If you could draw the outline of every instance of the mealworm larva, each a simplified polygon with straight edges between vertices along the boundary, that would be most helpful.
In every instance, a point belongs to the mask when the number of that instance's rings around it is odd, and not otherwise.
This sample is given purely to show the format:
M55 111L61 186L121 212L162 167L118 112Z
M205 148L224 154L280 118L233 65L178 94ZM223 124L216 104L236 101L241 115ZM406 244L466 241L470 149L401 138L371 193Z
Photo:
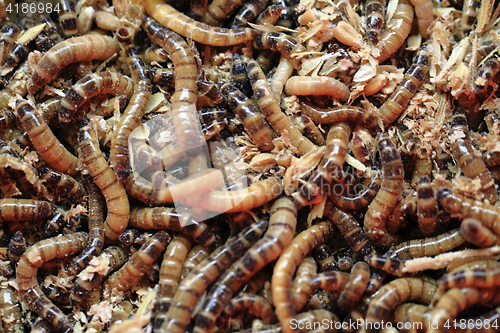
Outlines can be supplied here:
M32 331L32 333L48 333L53 332L54 328L52 324L46 320L40 317L39 317L34 321Z
M417 155L414 160L411 164L413 164L413 169L412 176L410 184L412 188L416 188L421 180L422 176L431 177L432 173L433 163L432 159L427 156L421 158ZM410 140L403 146L405 151L408 146L409 144L413 145L415 141ZM400 150L401 155L403 161L403 150Z
M27 199L0 199L0 223L8 221L34 221L46 218L52 214L52 207L49 202Z
M33 95L42 87L56 77L59 72L65 67L71 63L87 60L106 60L119 51L119 44L111 37L99 35L88 35L86 36L70 38L56 45L45 54L37 65L28 85L28 92Z
M101 191L106 201L108 212L104 227L104 233L106 237L112 240L117 240L119 236L127 227L130 215L130 208L127 193L117 178L114 171L110 167L101 152L99 144L90 123L82 121L79 132L78 138L80 143L79 154L82 164L89 172L95 183Z
M218 108L204 108L198 111L202 129L205 140L208 141L222 130L225 126L227 122L226 117L227 110Z
M252 89L248 75L247 65L246 63L246 59L241 57L238 53L233 55L232 62L231 73L232 79L231 83L240 91L248 97L251 97Z
M282 92L285 84L288 79L292 74L294 69L293 65L290 59L285 56L281 56L280 60L275 73L272 78L270 88L272 92L274 98L279 105L281 101Z
M460 232L465 240L470 243L483 248L489 247L500 244L499 238L491 231L483 226L480 221L473 218L468 218L463 220L460 226Z
M438 206L437 201L434 190L431 184L426 176L422 176L418 185L417 192L417 200L418 222L419 227L423 234L426 235L432 234L436 231L439 226L438 221Z
M89 239L87 247L79 255L73 259L68 269L68 275L76 275L82 271L94 257L99 255L104 245L105 236L104 225L104 215L105 199L100 189L89 177L85 179L88 192L88 217Z
M15 232L11 239L9 243L8 250L8 256L10 260L14 262L18 262L26 250L26 240L21 231L16 231L18 232Z
M72 176L76 174L78 166L78 159L69 152L59 141L35 108L26 100L18 99L16 102L16 112L21 122L29 137L31 142L37 151L48 165L55 170L67 173Z
M159 231L144 244L137 252L133 254L123 267L110 276L104 285L104 290L108 290L112 294L113 294L131 289L144 275L154 263L166 247L170 240L170 236L165 231Z
M409 34L413 22L414 10L409 0L399 0L398 4L391 20L387 25L386 29L383 30L379 37L379 41L377 44L377 49L379 50L380 54L378 58L380 64L387 59L400 48L400 47L404 42Z
M474 80L476 94L481 94L485 92L492 80L500 71L500 60L497 55L484 62L478 70L475 81Z
M332 192L329 197L332 202L338 207L342 209L355 210L361 209L369 205L379 191L381 184L381 178L380 173L377 173L363 191L353 197L350 197L341 193L340 195Z
M365 5L366 25L366 33L368 40L373 41L378 39L381 31L384 26L385 20L385 13L386 1L376 0L368 0Z
M181 234L174 237L168 246L162 261L159 279L159 289L153 313L153 325L155 329L159 329L165 320L166 314L171 304L178 287L182 271L182 266L192 245L192 240L186 236Z
M428 29L433 20L433 6L432 1L426 0L410 0L415 10L415 14L417 18L419 30L420 35L421 35L425 38L429 37Z
M317 266L315 260L311 257L306 257L300 264L297 269L295 277L292 283L292 300L295 311L299 312L303 308L307 302L314 288L312 283L311 278L317 274Z
M369 267L366 263L362 262L357 262L352 268L349 280L341 293L337 302L338 302L339 307L349 310L353 308L356 303L360 300L367 287L370 277L370 271Z
M54 43L53 42L45 32L41 32L40 34L35 37L36 50L40 51L41 53L46 52L51 49L54 45Z
M110 273L122 266L128 260L128 254L122 247L112 246L103 250L101 254L96 259L97 266L104 261L107 265L108 269L104 270L95 269L92 265L93 261L90 262L89 268L94 268L92 271L91 277L84 278L84 276L79 276L75 281L70 294L70 305L73 307L80 303L83 299L88 297L87 295L95 288L100 287L99 283Z
M234 315L239 312L247 310L249 314L261 318L264 324L268 324L273 322L276 318L273 309L269 303L264 297L252 294L246 293L242 293L237 296L231 299L229 303L227 303L222 314L222 318L228 318Z
M235 113L240 119L246 131L254 142L264 151L271 151L274 147L272 141L274 138L273 132L260 112L248 98L234 86L228 83L224 83L220 88L220 91L226 100L228 108Z
M464 38L473 30L473 26L476 20L477 15L476 11L480 6L480 1L474 0L464 0L463 5L462 12L460 28Z
M21 28L16 24L12 22L9 22L3 26L0 31L0 63L4 63L5 59L12 48L17 38L21 31Z
M267 226L267 220L261 220L261 221L245 229L235 237L231 239L224 245L220 247L207 258L181 282L173 300L161 329L163 331L175 333L175 332L184 333L185 329L189 323L193 312L200 299L210 284L218 278L235 260L243 255L261 236Z
M130 220L130 226L136 228L148 230L159 230L164 229L183 232L205 247L212 247L217 246L216 238L211 229L205 223L196 221L192 215L178 211L173 208L162 207L148 208L135 207L131 209Z
M267 25L265 24L273 25L277 22L280 17L283 7L281 4L273 4L264 9L257 17L256 19L256 23L262 25ZM264 71L265 66L263 66L260 64ZM263 53L259 52L259 56ZM267 68L268 71L271 68Z
M328 238L332 231L332 224L325 222L320 223L310 227L298 235L286 249L279 258L275 266L271 284L273 300L276 308L275 311L284 332L289 333L298 331L291 325L295 316L295 311L293 306L291 293L292 277L298 265L303 259L314 247Z
M378 139L378 144L383 173L381 188L368 208L364 221L364 227L366 234L374 245L386 248L393 244L398 243L398 237L390 234L387 231L385 225L387 219L402 194L404 179L404 174L403 167L400 156L393 142L385 134L381 134Z
M56 25L50 17L51 16L42 16L41 22L45 23L44 30L43 30L50 39L54 45L58 44L62 39L58 32L57 26Z
M235 45L247 42L255 38L257 31L249 28L244 28L228 29L216 27L212 27L200 22L195 21L179 12L171 6L165 3L161 0L145 0L144 7L147 13L161 24L166 27L174 31L178 34L185 37L189 36L195 41L205 45L218 46L226 46ZM139 0L138 2L143 2Z
M151 64L152 62L163 63L167 62L169 59L168 53L162 48L155 45L149 47L142 53L142 57L145 63L147 64Z
M94 96L108 94L116 96L121 95L125 95L130 96L134 85L131 79L121 74L106 71L99 73L95 73L88 75L81 79L67 91L65 96L61 101L60 105L59 118L60 121L66 123L71 121L81 106L88 100Z
M350 94L349 89L344 83L333 78L324 76L309 77L301 76L292 76L286 81L285 88L286 95L328 95L335 99L338 99L344 101L348 99Z
M317 288L334 291L338 291L340 292L344 290L350 278L350 274L343 272L337 271L328 272L320 273L312 277L310 283L312 287Z
M183 264L181 274L180 281L184 280L190 272L200 265L200 264L209 254L208 250L204 246L197 244L189 251Z
M314 106L309 102L305 100L301 100L301 110L316 123L319 124L330 124L345 121L360 123L365 127L373 134L375 134L380 131L380 128L375 117L370 113L365 110L365 109L353 106L345 106L333 107L324 109Z
M294 38L281 32L263 32L254 39L253 43L253 47L259 49L268 49L279 52L290 60L295 68L298 70L300 69L300 62L301 58L296 55L307 51L306 50L305 47Z
M0 126L3 128L10 127L18 122L17 121L17 120L14 113L12 111L8 110L3 110L1 111L0 112Z
M314 257L319 264L320 272L326 272L336 270L337 266L333 252L327 244L320 244L313 249L312 253Z
M434 294L437 289L437 285L431 281L420 278L401 278L394 280L382 287L372 300L369 306L366 317L366 333L375 333L381 331L381 326L376 324L386 320L386 319L392 310L402 303L410 300L419 302L425 304L429 304Z
M375 140L368 130L359 124L354 128L351 143L353 154L355 158L366 166L371 166L375 149Z
M40 178L45 180L45 184L51 189L55 192L56 197L58 201L67 201L73 203L80 203L85 198L86 192L82 184L73 178L68 175L52 170L45 166L43 166L37 169Z
M67 217L66 215L66 211L59 207L57 207L55 211L52 214L47 221L45 225L44 233L49 236L53 236L57 234L60 229L66 224Z
M0 289L0 316L4 333L20 333L24 332L24 328L22 324L22 319L21 310L17 296L15 291L12 287L8 286L5 288Z
M283 135L286 130L291 144L291 145L297 149L299 155L301 156L314 149L316 147L307 138L303 137L301 133L292 124L287 116L282 111L279 105L274 98L272 94L271 89L263 72L258 64L254 60L250 60L248 64L248 76L249 76L253 91L262 112L272 127L278 134Z
M288 198L279 198L272 206L268 229L262 239L256 243L220 277L219 281L212 287L197 317L194 332L207 332L215 323L216 318L220 315L224 307L234 294L249 279L269 263L276 259L290 243L294 235L294 231L297 223L296 216L296 211L293 201Z
M390 96L379 109L380 116L384 126L386 128L396 120L407 107L415 94L419 89L425 79L426 79L430 64L430 53L427 48L427 45L422 46L414 57L412 66L407 70L402 81L398 85Z
M482 262L477 262L462 266L443 276L437 281L440 286L447 289L472 287L477 288L485 288L500 286L500 280L497 278L500 273L500 266L498 262L490 261Z
M210 3L207 7L207 9L201 21L211 26L222 26L225 20L239 8L237 7L241 7L244 1L238 0L215 0Z
M19 292L23 301L27 303L30 309L49 321L57 328L67 332L73 331L65 314L50 301L43 293L38 284L37 277L37 270L46 262L58 258L62 258L71 255L80 251L86 246L87 234L80 232L73 234L51 238L40 241L27 249L19 261L16 272L16 276Z
M202 105L217 106L225 103L223 96L220 92L218 86L210 78L206 78L203 70L200 70L197 80L198 94L198 104ZM237 56L236 53L233 57L233 61ZM238 67L239 70L242 67Z
M75 2L71 0L60 0L61 9L62 10L58 11L59 20L63 33L65 37L72 37L78 35L77 24L77 15L75 7Z

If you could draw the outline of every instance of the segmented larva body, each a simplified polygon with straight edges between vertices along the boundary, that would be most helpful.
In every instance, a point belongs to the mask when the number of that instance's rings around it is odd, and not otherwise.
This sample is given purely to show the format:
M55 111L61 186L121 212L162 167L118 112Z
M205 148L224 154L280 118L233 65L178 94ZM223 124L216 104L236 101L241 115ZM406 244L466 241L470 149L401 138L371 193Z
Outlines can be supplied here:
M9 243L8 250L8 255L9 259L13 262L18 262L26 250L26 240L21 231L16 231L12 237Z
M316 275L312 278L310 282L312 287L317 288L334 291L338 291L340 292L344 290L350 278L350 274L344 272L336 271L332 271L330 272L326 272L320 273Z
M500 273L500 263L493 261L487 261L483 262L479 261L480 262L475 262L462 266L443 276L437 281L440 286L447 289L472 287L477 288L487 288L500 286L500 279L498 278Z
M43 16L42 21L46 24L43 30L50 39L54 45L58 44L62 39L58 32L57 26L56 25L50 17L51 16Z
M240 287L254 275L269 263L276 259L291 242L294 235L297 222L296 215L296 211L293 201L288 198L279 198L272 206L268 229L262 239L255 244L221 276L219 280L211 289L197 317L196 322L195 332L207 332L215 323L216 319L220 314L227 303Z
M200 20L205 14L207 9L208 1L209 0L190 0L190 8L188 14L188 16L194 19L195 20Z
M415 14L417 18L418 22L419 32L425 39L429 37L428 29L433 20L433 5L432 1L428 0L410 0L415 10Z
M18 99L16 102L16 112L21 122L29 137L31 142L44 161L52 168L58 171L64 172L70 175L75 175L78 167L78 159L69 152L59 141L35 108L26 100Z
M461 20L461 24L460 25L463 36L464 37L468 36L473 29L474 24L476 20L477 15L476 10L478 10L480 6L480 1L474 0L464 0L463 5Z
M475 86L475 90L476 94L485 93L488 87L492 80L500 71L500 60L497 54L491 58L485 61L478 70L475 81L474 80Z
M381 288L379 292L373 298L369 306L366 317L366 333L375 333L381 331L381 326L376 324L386 320L392 310L402 303L410 300L425 304L429 304L433 296L437 289L437 285L431 281L418 278L400 278L390 282Z
M433 234L437 229L439 225L438 222L438 206L437 201L434 190L431 184L426 176L423 175L417 188L417 201L418 223L420 229L423 233L425 235Z
M86 184L88 193L88 217L89 239L87 247L72 261L68 269L68 273L71 275L76 275L82 271L94 257L99 255L104 245L105 236L104 217L105 199L101 192L100 188L88 177L86 180Z
M295 317L295 312L292 301L291 288L293 275L297 267L307 254L317 245L324 242L325 239L329 237L332 231L332 227L330 223L326 222L322 222L310 227L298 235L280 256L275 266L271 284L273 299L276 308L275 312L285 333L297 332L291 323Z
M287 130L291 145L297 149L299 155L301 156L314 149L315 145L306 138L302 136L298 129L293 126L289 119L282 111L279 105L272 95L272 91L262 70L258 64L254 60L250 60L248 64L248 74L254 93L256 99L262 112L272 127L279 135L283 135Z
M477 156L470 140L466 138L464 139L461 138L452 143L452 147L453 155L458 165L466 176L472 179L479 177L481 184L481 190L484 194L486 199L493 205L498 199L497 191L495 187L495 183L484 163L481 158Z
M242 57L237 53L233 55L233 62L231 68L231 74L232 78L231 83L233 85L246 96L251 96L252 91L252 87L248 78L248 72L247 68L246 59Z
M302 99L301 104L302 113L303 112L317 124L329 124L346 121L359 123L368 129L371 133L375 134L380 131L380 127L378 126L376 118L370 113L365 110L365 109L353 106L345 106L333 107L324 109L314 106L309 102Z
M153 265L156 260L166 247L170 240L170 236L165 231L159 231L144 244L141 247L137 252L132 255L125 265L113 274L105 283L104 290L108 290L111 294L115 294L115 292L122 292L128 290L136 284Z
M373 41L378 39L381 31L384 26L385 20L385 13L386 1L382 0L368 0L365 5L366 25L366 33L368 40Z
M366 263L362 262L357 262L352 267L351 274L345 288L340 294L339 298L337 302L340 308L348 310L352 309L357 302L361 299L361 297L366 290L366 286L367 286L370 279L370 267Z
M203 245L197 244L187 253L186 258L182 266L180 281L184 280L188 274L199 266L202 261L206 259L209 255L208 251Z
M8 54L2 66L2 74L4 75L1 80L11 79L9 74L12 70L16 66L27 58L29 51L30 53L30 48L26 45L20 44L16 41L13 46L13 47Z
M365 189L357 195L353 197L348 196L343 194L338 195L332 192L329 197L334 204L341 209L358 210L368 206L375 197L379 190L381 186L381 176L378 172L372 179Z
M407 107L411 100L422 84L425 79L426 79L430 64L430 53L427 48L428 46L424 44L419 50L413 60L413 64L406 72L403 79L397 86L392 94L380 108L379 111L384 127L386 128L396 120Z
M162 207L146 208L135 207L131 209L130 220L130 226L136 228L147 230L159 230L164 229L176 231L180 231L191 237L197 242L206 247L213 247L217 244L215 236L210 228L204 222L198 222L189 214L179 213L173 208Z
M433 164L433 160L427 155L421 158L417 155L413 162L414 166L411 180L410 184L412 188L416 188L418 185L422 177L431 177L432 175ZM407 142L404 146L406 151L406 146L413 145L414 141L412 140Z
M203 108L198 112L202 128L202 131L206 142L219 133L226 125L227 121L225 117L227 112L226 109L218 108Z
M231 299L229 303L225 307L221 317L228 318L240 312L247 310L249 314L257 317L262 319L263 323L266 324L272 323L276 318L274 311L269 302L262 296L246 293L242 293L237 296Z
M412 303L403 303L394 310L394 321L400 323L401 323L402 329L398 330L402 333L410 333L425 332L424 327L424 322L428 322L428 318L430 314L430 308L424 305Z
M114 171L110 167L102 154L95 134L90 123L83 123L80 128L78 137L80 144L79 153L82 164L89 172L95 183L101 191L106 201L106 205L108 209L108 214L105 222L104 231L106 237L112 240L117 240L119 236L126 228L128 224L130 215L130 208L127 193L117 178Z
M52 214L52 205L48 202L29 199L0 199L0 223L8 221L34 221L46 218Z
M87 238L87 234L79 232L73 234L46 239L39 242L28 248L17 265L16 276L19 292L23 301L25 301L30 309L53 324L55 328L60 329L66 332L72 331L67 318L65 314L50 301L43 293L38 284L37 277L37 270L46 262L58 258L62 258L71 255L80 251L86 246Z
M158 46L154 45L149 47L142 53L142 57L145 63L149 65L153 62L162 63L167 62L169 59L168 53L162 48ZM162 69L160 68L156 68L156 67L152 70Z
M15 42L21 31L21 28L16 24L12 22L8 22L10 23L5 24L0 31L0 63L3 64L8 54L12 48Z
M285 92L289 95L328 95L335 99L343 101L347 100L349 97L349 89L345 84L340 81L330 77L320 76L313 77L307 76L292 76L286 81L285 88Z
M72 177L63 173L52 170L46 166L42 166L37 170L40 177L45 180L45 184L55 192L58 201L67 201L73 203L78 203L82 202L86 194L86 192L83 186L80 182L76 180Z
M94 73L86 76L81 79L67 91L66 95L61 101L59 115L59 120L62 122L70 122L73 118L81 106L88 100L94 96L108 94L116 96L121 95L131 96L134 85L133 81L128 77L121 74L106 71L99 73Z
M263 32L256 37L253 42L253 47L259 49L268 49L279 52L284 56L288 58L296 69L300 69L300 58L296 54L302 53L306 51L305 47L294 38L284 33L280 32Z
M179 286L182 270L182 265L193 242L188 236L187 236L181 234L174 237L168 246L163 257L160 270L159 289L153 313L153 324L154 328L159 329L163 323L168 310L176 292Z
M290 59L283 55L281 57L275 73L272 78L270 88L272 92L273 96L275 100L279 105L281 101L282 92L285 84L288 79L293 74L294 67Z
M379 41L376 46L380 54L378 58L380 64L381 63L386 60L401 47L409 34L413 22L414 10L409 0L399 0L397 7L391 21L387 23L387 28L383 30L379 37Z
M17 120L14 113L12 111L8 110L1 110L0 113L0 126L4 128L9 127L17 123Z
M222 26L225 20L240 7L241 7L244 1L238 0L213 0L208 6L204 16L201 21L211 26Z
M22 319L21 310L17 296L14 288L8 286L5 288L0 289L0 316L3 329L4 333L19 333L24 332L24 327L22 323Z
M310 279L317 274L317 266L315 260L311 257L306 257L300 264L297 269L295 277L292 283L292 300L295 311L299 312L303 308L307 302L314 288Z
M460 226L460 232L465 240L470 243L480 247L485 248L495 245L500 245L500 240L498 236L494 234L491 230L483 226L479 220L472 218L468 218L463 220Z
M45 54L37 65L28 85L28 92L33 95L42 87L54 78L65 67L71 63L87 60L106 60L119 51L119 44L111 37L99 35L88 35L86 36L70 38L56 45Z
M404 179L404 171L400 156L393 142L384 134L379 136L378 140L378 144L383 174L381 188L368 208L364 221L364 228L368 237L374 245L386 248L398 242L398 237L392 235L387 232L385 225L387 219L402 194Z
M375 140L368 130L361 125L358 124L354 129L351 141L351 145L353 154L355 158L366 166L372 165L373 156L372 152L375 151Z
M75 281L70 294L70 305L75 306L88 297L89 292L96 288L101 288L99 283L109 274L120 267L127 262L128 256L127 252L123 248L115 246L105 248L97 258L97 265L104 261L108 263L109 270L92 270L93 274L91 278L84 279L83 277L78 277ZM91 261L91 268L95 268L92 265L93 261Z
M261 219L261 221L245 229L235 237L231 239L224 245L220 247L207 258L194 270L185 278L181 282L168 311L167 316L161 328L162 331L184 333L185 329L189 324L193 312L200 299L210 284L218 278L235 260L243 255L261 236L267 226L267 221Z
M72 37L78 35L77 26L77 15L75 6L75 2L71 0L60 0L61 9L58 13L59 19L59 23L63 31L64 37Z
M218 46L226 46L235 45L247 42L255 38L257 31L249 28L244 28L228 29L216 27L212 27L203 23L195 21L179 12L171 6L165 3L161 0L145 0L144 7L147 13L161 24L171 30L184 37L188 36L195 41L205 45Z
M370 241L364 231L354 217L350 214L344 212L336 208L328 201L327 201L324 212L324 216L337 226L351 248L362 255L368 255L375 251Z
M228 83L224 83L220 88L220 92L224 97L229 108L232 111L239 117L246 131L254 142L264 151L271 151L274 147L272 141L274 138L274 134L259 110L254 105L245 95L234 86Z
M46 222L44 230L45 235L49 236L53 236L57 234L60 229L66 224L66 211L59 207L57 207L55 211L54 211Z
M265 9L258 15L256 19L256 23L262 25L268 24L273 25L277 22L280 17L283 7L281 4L274 4L272 5L271 5ZM265 66L260 65L263 69L263 71ZM259 57L261 55L260 51L259 53Z

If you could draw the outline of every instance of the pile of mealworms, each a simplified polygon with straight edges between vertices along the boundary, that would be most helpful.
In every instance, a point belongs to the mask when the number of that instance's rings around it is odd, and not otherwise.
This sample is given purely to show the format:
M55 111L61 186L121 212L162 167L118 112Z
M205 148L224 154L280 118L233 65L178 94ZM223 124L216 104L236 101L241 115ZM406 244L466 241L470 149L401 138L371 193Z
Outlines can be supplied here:
M496 332L500 330L500 213L497 184L500 180L500 53L500 0L250 0L183 0L167 3L163 0L52 0L47 2L0 0L0 332L356 332Z

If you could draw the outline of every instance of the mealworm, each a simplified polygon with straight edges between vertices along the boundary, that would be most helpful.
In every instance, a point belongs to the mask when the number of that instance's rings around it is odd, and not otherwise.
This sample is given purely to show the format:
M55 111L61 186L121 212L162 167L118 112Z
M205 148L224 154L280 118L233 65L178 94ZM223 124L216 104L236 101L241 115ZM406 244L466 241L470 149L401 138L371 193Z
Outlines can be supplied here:
M17 94L18 95L24 97L27 93L26 81L28 80L28 72L29 68L28 66L28 62L23 62L15 72L9 82L6 84L5 89L0 90L0 108L7 108L9 102L11 98L18 98Z
M238 0L215 0L210 3L207 7L207 9L201 21L211 26L222 26L225 20L240 7L241 7L244 1Z
M282 92L285 84L288 79L292 74L294 69L293 65L290 59L285 56L281 56L280 60L275 73L272 78L270 88L272 92L274 98L279 105L281 101Z
M383 133L378 139L378 144L383 173L382 179L381 188L368 208L364 221L364 228L367 236L374 245L386 248L395 243L398 243L398 237L392 235L387 232L385 225L387 219L402 193L403 188L404 176L403 167L400 156L393 142Z
M320 272L326 272L336 270L337 266L333 252L328 245L324 244L320 244L313 249L312 253L314 257L319 264Z
M54 45L58 44L62 39L58 32L57 26L56 25L50 17L51 16L42 16L41 22L45 23L44 30L43 30L50 39Z
M40 178L45 180L45 184L54 191L57 199L57 201L67 201L73 203L78 203L82 202L86 194L86 192L82 184L69 175L52 170L45 166L43 166L37 169Z
M292 300L295 311L299 312L306 304L314 288L312 283L311 278L317 274L317 266L315 260L311 257L305 257L302 261L298 267L296 273L295 277L292 283Z
M80 251L85 247L87 240L87 235L84 233L75 233L70 235L60 236L43 240L28 248L19 261L16 272L16 278L19 292L23 301L26 302L29 308L53 324L55 328L68 332L73 331L65 314L50 301L43 293L38 284L37 277L37 270L46 262L58 258L62 258L73 254Z
M72 176L76 174L78 166L78 159L69 152L59 141L35 108L27 100L18 99L16 102L16 112L21 122L29 137L31 142L44 161L52 168L57 171L65 172Z
M427 48L427 45L422 46L414 57L412 66L407 70L402 81L398 85L390 96L379 109L379 113L385 128L386 128L396 120L407 107L415 94L419 89L425 79L426 79L430 64L430 53Z
M155 45L149 47L142 53L142 57L145 63L147 64L151 64L152 62L163 63L167 62L169 59L168 53L162 48ZM155 69L159 69L157 68L155 67Z
M274 147L272 141L274 138L273 132L260 112L248 98L234 86L228 83L224 83L220 88L220 91L226 100L228 108L236 114L240 119L246 131L254 142L264 151L271 151Z
M0 63L4 63L5 59L12 48L17 38L21 31L21 28L16 24L12 22L9 22L3 26L0 31Z
M131 314L134 309L134 307L130 301L126 300L124 300L118 304L118 308L115 312L114 310L110 321L110 326L117 325L124 322Z
M183 333L190 321L193 312L199 300L210 284L218 278L235 260L243 255L261 236L267 226L267 221L261 219L261 221L245 229L235 237L231 239L224 245L220 247L207 258L181 282L170 307L165 320L161 328L162 331Z
M84 250L76 257L72 261L68 269L68 275L76 275L82 271L95 256L99 255L104 245L105 236L104 215L105 199L97 185L92 180L87 178L86 180L86 184L88 192L88 217L89 239L88 244Z
M108 212L104 227L104 233L106 237L112 240L117 240L119 236L127 227L130 215L130 210L128 198L124 188L117 178L114 171L110 167L102 154L95 134L89 123L82 122L79 132L78 138L80 143L79 154L82 164L89 172L95 183L101 191L106 201Z
M90 35L86 36L70 38L56 45L45 54L37 65L28 84L28 92L33 95L42 87L56 77L59 72L65 67L71 63L87 60L106 60L119 51L119 46L117 42L110 37L99 35Z
M332 96L332 98L344 101L348 99L349 95L349 88L342 82L330 77L320 76L315 77L297 76L292 76L286 81L285 88L286 95L325 95Z
M357 262L352 268L350 277L344 289L340 294L339 298L337 302L340 308L348 310L352 309L357 302L361 299L361 297L365 291L367 286L370 279L370 267L366 263L362 262Z
M61 100L59 114L59 120L65 123L70 122L74 117L78 110L86 101L95 96L108 94L116 96L121 95L131 96L134 82L129 78L121 74L106 71L99 73L94 73L86 76L81 79L67 91L65 97Z
M494 261L490 261L482 262L477 262L462 266L443 276L437 281L440 286L447 289L472 287L477 288L486 288L499 286L500 284L498 277L500 273L500 265Z
M267 25L265 24L273 25L277 22L280 17L283 7L281 4L273 4L275 5L271 5L266 8L258 15L256 19L256 23L262 25ZM259 52L259 57L262 53L263 52ZM264 71L264 67L260 64ZM266 69L269 70L270 68Z
M154 263L166 247L170 240L170 236L165 231L159 231L144 244L137 252L133 254L123 267L110 276L104 285L104 290L109 291L112 295L118 292L122 292L131 289L144 275L149 268L151 268Z
M174 296L178 288L182 271L182 266L192 245L192 240L186 236L181 234L174 237L167 248L162 261L159 279L159 289L153 312L153 326L155 329L159 329L165 320L166 314L172 302Z
M462 9L462 13L460 25L461 29L460 29L464 37L468 36L471 31L473 30L473 26L476 20L476 15L477 17L476 11L480 6L480 1L474 0L464 0Z
M11 239L9 243L8 250L8 255L9 259L13 262L18 262L26 250L26 240L21 231L16 231L18 232L15 232Z
M375 251L370 241L362 228L352 215L344 212L334 207L331 203L327 201L324 212L324 216L337 226L351 248L362 255L368 255Z
M428 29L433 20L433 6L432 1L426 0L410 0L415 10L415 14L417 18L419 30L420 35L425 38L429 37Z
M320 273L312 277L310 283L312 287L317 288L334 291L338 291L340 292L344 290L350 278L350 274L343 272L335 271Z
M373 134L375 134L380 131L380 128L375 117L364 109L362 108L351 106L341 106L322 109L313 105L309 102L305 100L301 100L301 110L316 123L319 124L330 124L344 121L348 121L362 124L365 127Z
M45 32L42 32L35 37L36 50L40 51L41 53L46 52L51 49L54 45L54 43L53 42Z
M418 185L417 192L417 201L418 223L420 229L424 235L433 234L438 228L438 208L437 201L434 190L431 184L426 176L422 176Z
M282 112L280 107L272 95L271 89L263 72L258 64L254 60L250 60L248 64L248 75L256 98L262 112L271 126L278 134L283 135L286 130L291 144L291 145L296 148L299 155L301 156L314 149L316 147L307 138L303 137L301 133L292 124L287 116Z
M460 232L465 240L470 243L483 248L489 247L500 244L500 241L497 236L491 231L483 226L480 221L473 218L468 218L463 220L460 226Z
M75 281L70 294L70 304L72 307L77 305L84 299L88 298L88 293L92 291L95 288L100 287L100 283L107 275L120 267L127 262L128 256L127 252L123 248L115 246L105 248L100 255L96 259L96 264L99 265L103 262L107 263L107 269L103 270L97 269L93 266L94 261L90 261L90 266L88 266L89 272L94 273L85 278L85 275L80 275Z
M45 225L44 233L48 236L52 236L56 235L61 228L66 224L67 217L66 215L66 211L59 207L57 207L55 211L52 214L47 221Z
M372 151L375 151L375 140L368 130L361 126L362 125L358 125L354 128L351 143L353 154L355 158L366 166L372 165L373 155Z
M2 128L11 127L11 126L16 124L17 122L17 120L14 113L12 111L8 110L4 110L0 111L0 125Z
M297 223L296 216L296 212L293 201L287 198L280 198L272 205L268 229L261 240L256 243L237 261L221 276L219 280L211 289L197 317L194 332L207 332L215 323L216 318L220 315L224 307L234 294L247 281L269 263L276 259L290 243L293 239L295 227Z
M32 333L49 333L53 331L54 329L53 325L44 319L40 317L39 317L34 321L32 331Z
M171 6L165 3L161 0L148 0L144 2L144 7L147 13L154 19L164 26L174 31L178 34L185 37L189 36L195 41L205 45L218 46L229 46L244 43L254 39L257 34L255 30L248 28L244 28L228 29L216 27L212 27L200 22L195 21L179 12Z
M264 297L247 293L242 293L237 296L231 299L230 302L226 305L222 314L222 318L228 318L235 315L236 313L241 312L247 310L249 314L261 318L263 323L266 324L272 323L276 318L273 309L269 303Z
M381 185L381 178L380 173L376 173L375 175L365 189L357 195L353 197L350 197L344 194L343 193L339 195L335 193L330 193L329 198L335 205L341 209L358 210L368 206L375 197L379 190Z
M205 142L209 140L221 131L225 126L227 122L226 117L227 110L219 108L204 108L198 111Z
M248 97L250 97L252 92L252 88L249 80L247 66L245 58L243 58L237 53L233 55L232 60L231 74L232 78L231 84Z
M428 280L425 280L421 278L400 278L390 282L380 289L380 291L375 295L370 304L367 312L365 328L367 333L381 332L381 326L376 324L386 320L390 312L400 304L409 300L416 301L425 304L429 304L437 288L436 284Z
M21 310L17 296L15 291L12 287L8 286L6 288L0 289L0 316L4 333L17 333L24 332L24 328L22 324L22 319Z
M476 94L480 94L485 93L488 87L492 80L500 71L500 60L497 55L484 62L478 70L476 75L475 84L475 90Z
M63 33L65 37L72 37L78 34L77 25L77 15L74 2L70 0L62 0L58 3L61 5L61 9L58 13L59 19L59 23L62 29Z
M401 47L409 34L413 22L414 10L409 0L399 0L398 4L391 20L387 25L386 29L382 31L379 37L377 45L377 49L380 53L378 59L380 64L381 63L386 60Z
M184 280L189 273L193 270L196 269L205 258L209 256L209 252L203 245L197 244L187 253L186 258L182 266L180 281Z
M56 285L52 284L52 282L45 281L39 286L43 292L47 297L49 299L59 305L64 306L68 306L70 303L70 291L66 290L66 288Z
M384 25L385 21L385 13L386 1L376 0L368 0L365 5L366 25L366 33L368 40L373 41L378 39Z
M26 45L20 44L16 41L13 47L8 54L2 66L1 74L2 74L1 80L4 81L4 84L7 84L11 77L12 70L19 64L25 60L30 52L30 48Z
M291 293L292 277L298 265L303 259L314 247L328 238L332 231L331 223L322 222L309 228L298 235L280 256L275 266L271 284L273 299L276 308L275 312L279 320L284 332L297 332L297 330L292 328L292 321L295 317L295 311L293 306Z
M34 221L46 218L52 214L52 207L49 202L27 199L0 199L0 223L8 221Z
M284 56L288 58L292 63L294 68L298 70L300 69L300 57L296 55L307 51L306 50L305 47L294 38L281 32L263 32L256 37L253 42L253 47L257 49L268 49L279 52Z

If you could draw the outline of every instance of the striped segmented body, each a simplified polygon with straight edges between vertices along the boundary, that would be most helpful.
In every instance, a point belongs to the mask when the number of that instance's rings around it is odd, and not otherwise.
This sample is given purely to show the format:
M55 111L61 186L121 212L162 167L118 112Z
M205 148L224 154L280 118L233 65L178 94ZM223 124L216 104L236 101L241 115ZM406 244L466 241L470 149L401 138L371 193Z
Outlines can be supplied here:
M386 1L380 0L370 0L366 2L365 12L366 16L366 32L368 40L372 41L377 40L384 25L385 21L385 13Z
M366 263L362 262L358 262L353 265L350 276L345 288L340 294L338 301L339 307L349 310L360 300L367 287L370 276L370 271L369 267Z
M460 228L460 232L465 240L470 243L480 247L485 248L495 245L500 245L500 240L499 236L495 235L491 230L483 226L479 220L472 218L467 218L462 221Z
M29 199L0 199L0 223L3 223L7 221L34 221L45 218L51 215L53 210L52 205L48 202Z
M422 176L418 185L417 192L417 202L418 222L420 230L426 235L433 234L437 229L439 225L438 222L438 208L437 201L434 190L431 184L426 176Z

